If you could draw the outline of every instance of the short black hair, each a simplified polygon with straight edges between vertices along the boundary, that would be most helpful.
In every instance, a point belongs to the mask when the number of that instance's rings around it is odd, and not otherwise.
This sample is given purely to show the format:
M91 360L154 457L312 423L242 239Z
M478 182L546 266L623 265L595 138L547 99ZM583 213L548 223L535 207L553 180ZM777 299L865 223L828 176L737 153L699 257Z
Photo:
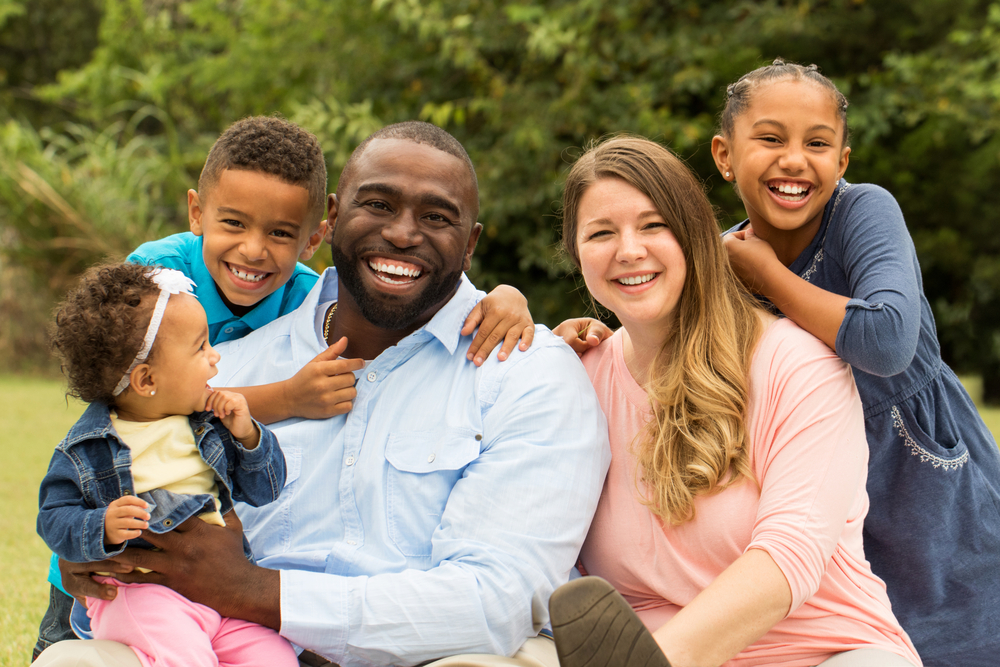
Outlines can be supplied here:
M466 164L476 195L476 207L472 222L478 219L479 198L478 181L473 163L466 150L458 140L445 130L433 124L421 121L406 121L386 126L373 133L355 148L343 169L337 187L338 199L352 175L357 161L371 142L380 139L395 139L411 141L415 143L428 145L460 159Z
M202 197L217 183L223 171L228 169L260 172L275 176L289 184L304 187L309 193L310 211L319 211L314 222L318 224L323 217L327 191L327 171L324 157L317 138L305 129L278 116L254 116L237 121L224 131L211 148L199 178L198 187Z

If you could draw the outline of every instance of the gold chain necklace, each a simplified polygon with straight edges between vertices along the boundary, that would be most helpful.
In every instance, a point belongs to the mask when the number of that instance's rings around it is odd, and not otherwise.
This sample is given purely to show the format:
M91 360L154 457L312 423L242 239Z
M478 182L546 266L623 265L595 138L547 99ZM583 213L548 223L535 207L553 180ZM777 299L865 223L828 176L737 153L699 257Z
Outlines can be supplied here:
M337 310L338 302L335 302L329 309L326 315L323 330L324 340L329 345L330 324Z

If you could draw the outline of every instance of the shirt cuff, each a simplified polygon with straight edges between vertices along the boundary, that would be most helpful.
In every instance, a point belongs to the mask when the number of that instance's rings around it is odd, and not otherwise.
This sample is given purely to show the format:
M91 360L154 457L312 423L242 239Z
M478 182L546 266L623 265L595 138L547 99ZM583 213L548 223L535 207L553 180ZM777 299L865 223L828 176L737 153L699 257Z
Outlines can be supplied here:
M280 570L280 587L281 635L297 645L339 662L346 653L350 624L349 611L351 582L359 578L348 578L325 573L296 570Z

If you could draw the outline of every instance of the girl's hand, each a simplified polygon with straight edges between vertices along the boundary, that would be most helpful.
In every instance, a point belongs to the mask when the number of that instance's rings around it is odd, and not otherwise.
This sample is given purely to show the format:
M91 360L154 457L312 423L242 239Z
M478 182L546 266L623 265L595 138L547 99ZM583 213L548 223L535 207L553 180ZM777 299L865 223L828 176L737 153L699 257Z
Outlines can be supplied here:
M241 393L223 390L214 390L206 403L206 411L212 411L215 415L238 441L247 449L253 449L257 446L259 439L259 432L251 417L245 397Z
M776 263L780 264L774 249L766 241L755 235L752 228L749 228L728 234L723 237L723 242L729 256L730 264L741 281L753 292L757 294L765 294L765 287L763 276L765 268Z
M130 539L138 538L143 530L147 529L150 515L146 510L148 503L134 495L125 495L111 502L106 509L105 518L105 543L109 545L118 545Z
M524 296L515 288L505 285L499 285L475 306L461 329L461 335L465 336L471 334L478 325L479 329L467 352L467 358L479 367L500 341L504 342L497 356L498 360L503 361L507 359L520 337L519 350L526 351L532 342L535 328Z
M592 318L575 318L564 321L554 329L553 333L562 338L580 356L590 349L598 345L613 334L612 330L601 322Z

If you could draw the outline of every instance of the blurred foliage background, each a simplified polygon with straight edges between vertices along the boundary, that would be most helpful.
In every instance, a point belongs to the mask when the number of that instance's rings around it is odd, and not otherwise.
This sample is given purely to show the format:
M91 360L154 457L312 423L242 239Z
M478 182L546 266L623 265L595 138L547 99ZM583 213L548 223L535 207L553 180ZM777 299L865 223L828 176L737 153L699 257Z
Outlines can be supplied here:
M536 319L551 324L588 309L577 282L556 251L560 181L582 145L608 133L628 130L672 146L705 181L724 228L743 218L740 202L716 173L708 150L727 83L775 57L819 65L849 97L853 151L848 180L881 184L897 196L917 245L946 360L961 371L982 373L985 400L1000 402L1000 240L995 232L1000 186L1000 3L974 0L780 0L693 2L682 0L448 0L0 0L0 356L3 371L51 370L43 332L53 303L84 267L106 256L121 257L141 242L187 228L184 192L193 187L211 142L230 123L246 115L280 113L316 133L325 149L333 187L350 150L374 128L416 117L444 126L465 144L478 168L484 229L471 277L484 289L505 281L526 292ZM321 269L329 254L319 253L314 266Z

